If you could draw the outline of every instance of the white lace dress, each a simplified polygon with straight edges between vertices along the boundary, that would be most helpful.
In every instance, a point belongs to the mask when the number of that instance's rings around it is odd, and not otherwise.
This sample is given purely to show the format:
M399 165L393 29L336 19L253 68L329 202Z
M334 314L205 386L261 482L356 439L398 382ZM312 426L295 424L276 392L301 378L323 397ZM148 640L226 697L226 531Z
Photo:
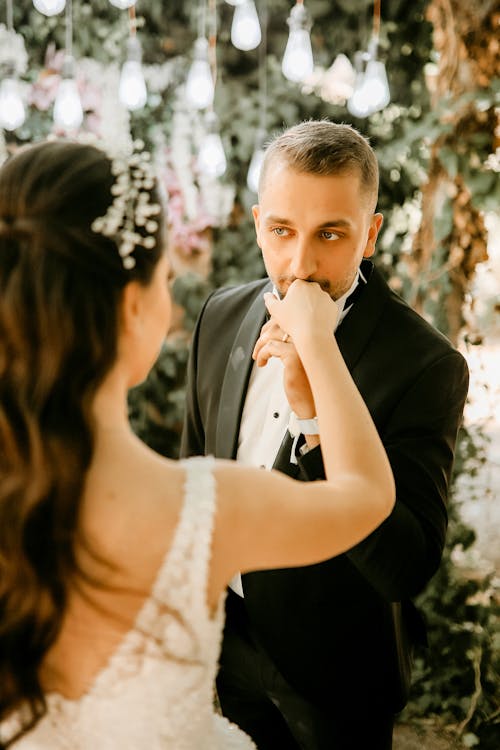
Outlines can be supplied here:
M213 618L209 614L206 602L208 568L216 498L211 459L195 458L183 462L186 469L186 485L184 502L171 547L159 571L150 595L138 615L133 629L128 632L104 669L100 672L91 689L77 701L67 700L54 693L47 695L48 713L33 729L13 745L13 750L165 750L255 750L255 744L240 729L215 713L213 708L214 686L223 628L223 595ZM2 726L0 737L11 735L16 719Z

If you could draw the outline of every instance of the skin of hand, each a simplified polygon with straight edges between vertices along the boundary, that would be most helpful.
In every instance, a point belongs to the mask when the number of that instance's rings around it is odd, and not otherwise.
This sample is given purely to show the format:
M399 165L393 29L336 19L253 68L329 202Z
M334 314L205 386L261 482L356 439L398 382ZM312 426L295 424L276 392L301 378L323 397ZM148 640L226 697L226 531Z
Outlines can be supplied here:
M305 419L314 417L316 413L314 401L309 382L291 337L284 343L283 339L284 331L272 317L262 328L260 336L254 347L253 358L257 360L258 366L265 366L270 356L279 356L284 366L283 382L286 395L291 408L299 418ZM258 355L265 343L272 340L277 344L276 352L271 355Z
M292 284L283 300L278 300L271 294L265 294L265 302L272 318L264 325L252 355L258 366L265 366L271 356L277 356L282 360L284 367L284 388L291 408L300 419L314 418L316 412L313 395L304 369L294 342L300 335L310 337L317 331L324 335L332 335L338 315L338 309L335 303L327 293L322 291L319 284L296 279ZM319 443L319 439L314 435L307 442L311 447ZM292 336L286 342L282 340L285 332Z

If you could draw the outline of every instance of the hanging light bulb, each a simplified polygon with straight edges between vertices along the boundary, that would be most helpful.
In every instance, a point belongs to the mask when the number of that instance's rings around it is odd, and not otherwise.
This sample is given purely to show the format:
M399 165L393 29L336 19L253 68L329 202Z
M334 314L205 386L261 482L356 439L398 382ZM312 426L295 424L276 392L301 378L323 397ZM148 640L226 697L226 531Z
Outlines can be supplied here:
M288 39L282 63L282 71L285 77L294 82L300 82L304 80L313 73L314 65L310 36L310 23L307 11L302 2L297 2L291 11L287 22L290 28Z
M197 160L197 167L199 172L210 178L217 178L223 175L226 170L227 163L221 138L218 129L217 117L212 111L207 115L206 122L206 132L202 139Z
M384 64L376 59L378 38L374 37L370 41L368 52L357 52L355 55L356 81L353 94L347 104L348 111L356 117L364 118L386 107L390 100L390 93ZM363 65L367 61L366 68L363 72Z
M79 94L76 82L73 78L66 78L60 82L54 106L54 123L59 127L65 130L70 130L77 129L81 124L83 120L83 111Z
M66 131L77 129L81 124L83 120L83 111L80 97L74 74L74 61L72 57L67 56L63 65L62 75L54 105L54 122L56 126Z
M360 118L368 117L370 113L364 83L364 72L358 74L354 91L347 103L347 110L354 116Z
M25 119L25 110L19 89L19 84L13 73L1 81L0 88L0 127L10 131L13 131L22 125Z
M203 37L199 37L195 42L194 49L194 59L188 74L186 85L186 99L191 106L197 109L204 109L212 104L214 96L214 86L212 74L208 59L208 43L207 39Z
M252 192L257 193L259 184L260 175L265 154L265 149L262 147L256 147L253 153L250 163L247 175L247 186Z
M127 9L135 5L136 1L137 0L109 0L112 5L120 9Z
M66 0L33 0L33 4L36 10L43 14L47 16L52 16L57 14L64 10L66 4Z
M356 73L354 89L352 94L347 103L347 110L355 117L363 118L368 116L369 112L366 100L364 85L364 68L365 62L368 57L367 52L357 51L354 56L355 70Z
M222 176L226 170L227 164L225 155L221 139L219 133L209 133L204 136L198 156L197 165L199 171L209 177L216 178Z
M261 30L258 16L254 0L245 0L235 7L231 30L231 41L236 48L244 51L248 51L256 48L261 43Z
M249 166L247 177L247 186L252 192L257 193L262 165L264 160L265 150L264 144L266 136L266 131L261 125L257 132L253 154Z
M119 98L122 103L128 109L132 111L140 109L146 104L147 98L147 90L141 65L142 53L140 43L135 35L129 38L127 44L127 59L122 68L120 77L119 92Z
M17 79L16 60L17 56L13 44L16 37L13 22L13 0L7 0L6 4L7 18L6 28L7 32L3 49L5 66L4 77L0 84L0 128L11 131L22 125L25 119L25 110L21 95L19 84Z
M358 117L366 117L385 108L390 101L390 93L385 65L377 59L377 53L380 33L381 15L381 0L374 0L373 29L367 52L356 52L355 57L355 65L357 74L355 88L352 96L349 100L347 106L350 113ZM366 68L363 72L363 63L366 62Z
M390 92L384 63L375 59L373 59L368 62L364 75L363 88L363 95L370 115L385 108L390 103Z

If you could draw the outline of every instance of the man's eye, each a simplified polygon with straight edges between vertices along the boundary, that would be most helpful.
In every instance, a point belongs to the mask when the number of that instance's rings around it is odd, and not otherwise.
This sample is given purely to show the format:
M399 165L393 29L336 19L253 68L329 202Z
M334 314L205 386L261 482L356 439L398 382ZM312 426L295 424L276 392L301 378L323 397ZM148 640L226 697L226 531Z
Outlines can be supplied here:
M325 239L328 240L335 240L340 239L340 235L338 233L331 231L329 231L325 230L321 232L321 236Z
M276 227L272 229L272 231L275 235L280 237L285 236L287 235L288 231L286 228L282 227Z

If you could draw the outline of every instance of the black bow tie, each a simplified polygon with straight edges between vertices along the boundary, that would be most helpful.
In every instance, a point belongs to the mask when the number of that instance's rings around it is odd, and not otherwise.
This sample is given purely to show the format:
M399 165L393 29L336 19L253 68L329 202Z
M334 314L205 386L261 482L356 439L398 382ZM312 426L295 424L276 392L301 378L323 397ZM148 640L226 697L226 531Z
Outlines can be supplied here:
M298 475L299 471L298 463L291 463L291 453L294 440L287 428L274 462L273 467L294 478ZM296 448L296 456L300 447L305 444L305 438L301 433L295 447Z

